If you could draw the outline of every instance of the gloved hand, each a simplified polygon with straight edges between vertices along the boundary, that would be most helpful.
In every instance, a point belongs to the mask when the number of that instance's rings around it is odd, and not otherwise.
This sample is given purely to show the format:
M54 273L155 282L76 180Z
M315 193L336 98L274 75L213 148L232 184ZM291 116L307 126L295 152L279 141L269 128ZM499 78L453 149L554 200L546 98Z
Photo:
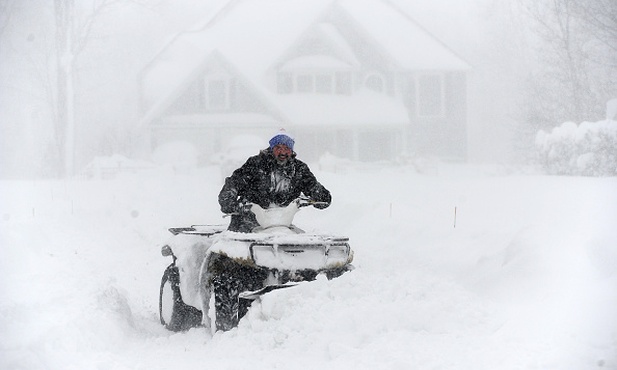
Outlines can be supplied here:
M317 182L310 190L308 193L310 199L313 206L318 209L325 209L330 205L331 201L331 196L328 190L327 190Z
M318 209L323 209L327 208L330 204L331 203L325 202L316 202L312 204L314 205L313 206Z
M241 214L249 212L252 206L252 203L240 201L234 201L223 207L221 207L221 211L226 214Z
M247 213L249 213L253 204L249 202L239 202L236 209L236 212L240 214Z

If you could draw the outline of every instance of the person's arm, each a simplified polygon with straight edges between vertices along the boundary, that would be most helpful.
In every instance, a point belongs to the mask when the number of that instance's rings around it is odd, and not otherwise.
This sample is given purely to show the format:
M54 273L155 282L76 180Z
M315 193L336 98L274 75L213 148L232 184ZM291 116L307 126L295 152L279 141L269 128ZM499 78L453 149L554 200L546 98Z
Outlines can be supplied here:
M233 177L229 177L225 179L225 183L219 194L218 198L219 204L223 213L229 214L233 213L237 211L238 201L237 202L238 194L238 190L233 181Z
M246 190L247 183L250 183L251 170L254 168L253 159L249 158L242 166L234 171L231 176L225 179L225 183L220 192L218 198L221 211L228 214L236 212L238 207L238 197L243 195Z
M302 192L307 196L313 200L318 202L322 202L326 204L320 204L314 206L317 208L322 209L326 208L330 205L331 201L331 195L329 191L320 183L319 183L314 175L306 164L303 164L302 169Z

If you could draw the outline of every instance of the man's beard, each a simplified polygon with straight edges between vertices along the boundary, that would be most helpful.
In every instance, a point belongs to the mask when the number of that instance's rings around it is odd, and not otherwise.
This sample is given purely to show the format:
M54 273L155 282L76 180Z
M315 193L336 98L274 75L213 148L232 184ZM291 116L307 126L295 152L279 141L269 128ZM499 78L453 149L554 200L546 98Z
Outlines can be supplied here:
M287 163L288 159L289 159L289 155L283 154L281 154L275 157L277 162L279 165L283 165L283 164Z

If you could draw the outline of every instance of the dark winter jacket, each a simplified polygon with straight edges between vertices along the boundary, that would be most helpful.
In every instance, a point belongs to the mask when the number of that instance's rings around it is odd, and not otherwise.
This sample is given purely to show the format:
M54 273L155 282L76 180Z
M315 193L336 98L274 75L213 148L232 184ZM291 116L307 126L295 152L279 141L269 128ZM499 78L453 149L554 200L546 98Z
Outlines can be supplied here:
M331 203L331 197L330 192L318 182L313 174L305 163L297 159L294 152L284 165L278 165L272 153L270 148L261 151L258 155L249 158L239 169L235 170L230 177L226 178L225 183L219 194L219 203L223 213L233 214L228 230L244 232L249 232L258 225L252 212L242 212L238 204L248 202L257 204L264 208L268 208L272 204L280 206L286 206L302 194L316 201L328 203L319 208L325 208Z

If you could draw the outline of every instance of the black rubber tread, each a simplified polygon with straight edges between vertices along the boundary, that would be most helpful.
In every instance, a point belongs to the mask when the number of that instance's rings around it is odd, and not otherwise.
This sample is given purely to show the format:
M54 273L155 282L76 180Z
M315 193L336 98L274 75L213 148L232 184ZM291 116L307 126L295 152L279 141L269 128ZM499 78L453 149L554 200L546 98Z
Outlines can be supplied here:
M212 276L211 287L212 285L215 301L216 329L226 331L236 327L239 321L247 312L252 302L250 300L240 299L238 294L241 292L260 289L264 287L264 283L268 275L268 270L255 268L241 263L237 263L231 258L218 254L212 256L208 268Z
M180 289L180 279L178 269L173 262L171 265L166 268L161 281L159 303L159 310L160 322L169 330L177 332L200 326L202 321L202 311L183 302ZM171 319L169 323L166 323L163 317L162 311L163 301L163 292L165 284L169 284L173 293L172 296L173 302Z

